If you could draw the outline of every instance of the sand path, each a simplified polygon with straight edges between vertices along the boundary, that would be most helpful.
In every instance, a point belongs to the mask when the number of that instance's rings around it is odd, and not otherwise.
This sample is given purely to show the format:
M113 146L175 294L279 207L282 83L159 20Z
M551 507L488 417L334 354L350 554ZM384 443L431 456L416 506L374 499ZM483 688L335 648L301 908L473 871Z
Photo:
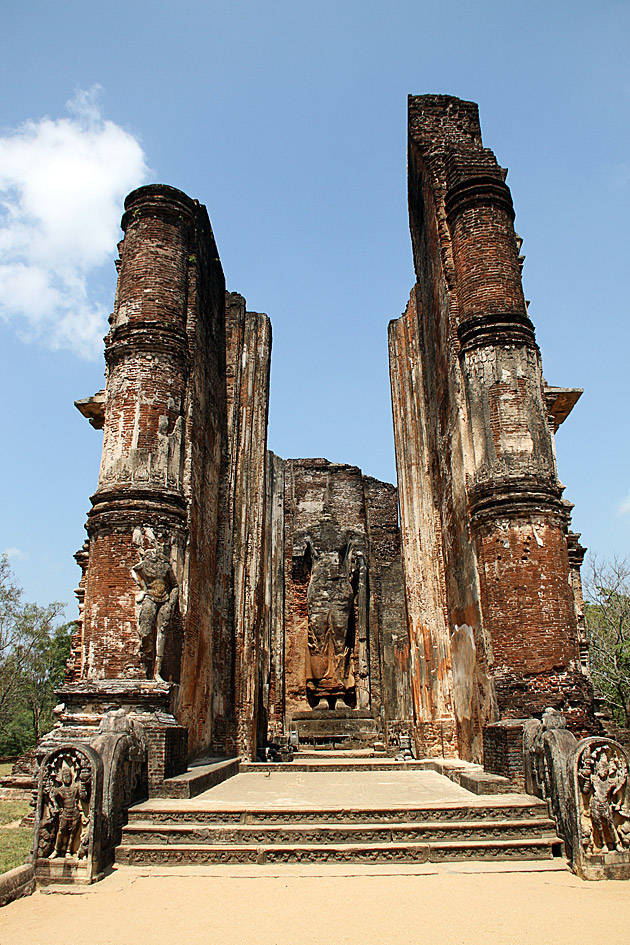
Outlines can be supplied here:
M186 867L154 870L124 867L116 869L100 883L81 891L53 894L41 891L7 906L0 912L0 945L50 945L61 941L70 945L179 945L183 943L285 945L313 942L329 945L417 945L573 945L577 942L599 941L611 945L630 945L630 882L585 883L568 871L530 872L526 866L488 864L397 866L395 873L385 864L380 866L276 867Z

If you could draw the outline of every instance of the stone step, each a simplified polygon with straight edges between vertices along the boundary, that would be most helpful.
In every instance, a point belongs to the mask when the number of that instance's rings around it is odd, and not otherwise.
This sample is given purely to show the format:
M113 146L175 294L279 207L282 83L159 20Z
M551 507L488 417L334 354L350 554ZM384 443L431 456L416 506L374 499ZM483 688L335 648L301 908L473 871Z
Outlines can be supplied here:
M369 747L380 738L378 722L370 711L345 709L334 710L314 709L309 712L296 713L291 722L291 730L298 732L300 744L324 745L333 747L343 745L354 747Z
M375 753L374 747L347 749L330 749L323 747L314 746L307 749L301 748L296 751L294 757L295 760L327 759L337 760L368 759L374 757Z
M468 840L555 839L555 825L549 819L523 820L440 822L385 824L333 824L313 826L312 824L227 826L222 824L210 825L199 823L177 824L156 824L138 821L124 827L122 841L125 846L227 844L319 844L390 843L409 842L420 843L438 840L461 841Z
M321 719L306 719L292 722L292 726L299 732L300 738L312 736L328 737L335 736L340 738L357 736L372 735L376 738L378 734L378 727L376 721L372 718L361 719L339 718L323 718Z
M265 824L286 826L296 824L388 824L437 822L452 824L463 822L531 820L537 822L548 819L547 805L543 802L527 796L501 795L502 801L472 804L430 804L413 807L403 806L371 808L343 808L271 807L261 808L185 806L176 807L152 801L145 802L128 809L128 823L176 824L224 824L250 825Z
M355 757L339 757L338 752L332 752L324 757L304 757L297 752L291 762L240 762L239 773L267 772L271 771L314 772L320 771L333 772L396 771L427 770L427 765L425 761L397 761L392 758L363 756Z
M217 760L207 764L188 767L186 772L163 781L161 788L161 796L172 798L190 799L210 789L225 780L236 775L239 770L239 758Z
M352 723L358 721L370 722L375 723L376 718L373 712L369 709L354 709L343 706L338 706L334 709L316 707L305 711L299 711L292 714L291 719L291 723L298 723L315 721L342 720L348 721Z
M176 844L131 846L123 844L116 849L116 863L132 866L155 864L162 865L174 865L204 863L246 863L251 864L305 862L440 862L452 860L506 860L510 859L541 860L562 855L562 843L556 838L538 838L536 839L441 841L427 843L402 842L396 843L308 844L238 844L222 845Z

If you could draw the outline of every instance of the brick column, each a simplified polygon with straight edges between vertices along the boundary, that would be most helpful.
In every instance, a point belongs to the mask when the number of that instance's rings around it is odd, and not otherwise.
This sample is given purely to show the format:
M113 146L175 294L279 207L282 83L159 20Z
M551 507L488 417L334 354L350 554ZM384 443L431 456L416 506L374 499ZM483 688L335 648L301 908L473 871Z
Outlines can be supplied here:
M576 725L582 725L587 698L578 669L579 659L576 623L570 584L566 534L568 517L556 471L552 437L548 424L539 351L521 287L519 247L513 227L514 214L510 193L492 152L481 148L449 153L446 162L446 212L452 243L459 317L458 332L460 362L466 390L473 456L469 457L468 492L472 531L477 553L484 625L492 640L494 678L500 715L526 715L570 698Z
M99 482L87 523L90 545L85 601L83 676L88 678L141 677L148 671L139 650L137 588L132 570L148 547L158 547L170 561L180 583L186 535L186 500L184 492L184 434L188 361L187 313L189 259L198 204L171 187L152 185L135 191L126 198L122 227L126 236L120 245L121 260L115 308L106 342L107 380L105 398L105 432ZM177 678L178 669L171 660L163 676Z

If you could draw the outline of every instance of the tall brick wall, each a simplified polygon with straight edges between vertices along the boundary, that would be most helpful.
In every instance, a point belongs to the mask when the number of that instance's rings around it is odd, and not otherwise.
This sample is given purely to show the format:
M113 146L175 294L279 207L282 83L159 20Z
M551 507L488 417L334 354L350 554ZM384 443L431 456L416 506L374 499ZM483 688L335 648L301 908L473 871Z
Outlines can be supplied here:
M270 338L267 316L247 313L241 296L227 296L220 261L205 208L173 188L153 184L135 191L126 199L115 308L106 342L107 381L104 399L104 441L99 481L88 519L89 546L80 558L86 573L79 590L83 605L72 675L73 680L146 678L148 667L139 646L139 589L133 572L149 543L165 548L180 595L170 622L161 674L166 681L179 682L178 721L188 730L188 748L192 756L205 750L254 752L257 699L242 665L257 662L258 654L249 650L250 641L257 639L263 588L262 562Z
M264 741L259 720L262 702L261 673L265 619L265 546L267 453L266 449L271 345L271 325L266 315L246 311L245 300L233 292L227 297L226 314L228 365L228 425L230 444L229 503L232 527L234 586L234 689L235 715L234 746L239 754L255 759L258 740ZM215 668L219 688L222 668L217 661Z
M82 676L89 679L143 676L145 669L138 648L136 592L132 569L139 559L139 549L133 538L137 529L152 529L157 539L168 543L181 588L180 614L187 610L185 562L188 531L186 468L200 463L192 445L194 423L204 419L193 415L188 400L190 370L195 354L187 329L188 308L191 303L188 283L189 259L202 229L211 233L205 210L173 188L145 187L127 197L115 309L106 341L107 382L105 395L103 451L97 491L93 497L87 526L90 542L85 594ZM181 668L172 650L165 658L164 673L178 682ZM222 293L222 272L205 272L208 281L216 280ZM176 615L171 641L181 633L181 623Z
M445 96L420 96L409 100L409 212L416 280L404 314L388 328L398 488L362 475L356 467L319 460L283 460L266 451L271 331L267 316L247 311L243 297L227 293L206 208L173 188L154 185L134 191L126 200L115 307L106 341L107 387L79 409L104 427L102 463L87 525L89 542L77 557L84 573L77 593L81 611L74 642L69 681L145 680L150 666L139 645L138 567L149 545L165 549L178 591L161 670L162 678L178 685L178 722L187 732L188 751L254 755L266 738L286 732L294 715L309 709L305 681L313 548L323 553L323 564L339 552L340 570L329 579L344 582L353 633L352 668L339 696L378 720L386 736L408 731L413 716L417 754L483 758L483 731L489 724L557 706L576 730L587 731L593 724L579 577L582 549L568 531L569 515L556 470L553 432L580 392L547 386L521 283L521 256L506 173L483 145L476 105ZM180 766L186 741L180 729L154 751L156 766ZM354 565L341 559L352 544Z
M433 642L423 653L420 645L414 669L415 705L419 734L430 720L455 716L460 754L481 760L483 726L499 718L541 711L545 704L561 705L577 729L587 729L592 720L592 696L578 667L578 642L567 548L568 515L558 480L539 352L522 291L520 245L513 228L514 212L505 172L482 142L476 105L446 96L418 96L409 99L409 213L417 281L405 314L390 326L390 361L408 615L413 646L419 635ZM442 682L435 702L436 678ZM442 668L436 672L436 655Z
M406 620L400 533L398 525L398 498L396 486L363 475L363 485L366 519L366 528L369 545L369 585L370 599L369 622L369 661L371 704L375 710L382 713L386 726L386 734L393 735L400 731L409 734L410 722L413 717L413 702L410 666L410 643Z

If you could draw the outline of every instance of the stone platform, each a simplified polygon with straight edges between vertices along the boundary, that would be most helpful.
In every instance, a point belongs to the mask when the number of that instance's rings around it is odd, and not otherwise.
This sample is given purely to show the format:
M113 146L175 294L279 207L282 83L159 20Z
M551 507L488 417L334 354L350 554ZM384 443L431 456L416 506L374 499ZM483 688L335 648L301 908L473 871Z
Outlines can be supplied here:
M292 718L291 729L297 732L301 745L324 746L352 746L356 747L372 745L381 738L377 721L372 712L368 710L358 710L339 707L334 710L316 708L306 712L295 713Z
M345 770L278 770L278 766L267 765L265 770L248 770L189 800L154 799L132 807L116 857L117 864L138 865L309 863L353 862L358 863L470 861L479 860L546 860L562 856L562 845L548 816L546 805L532 797L516 794L477 796L440 774L389 762L384 768L368 770L354 765Z

